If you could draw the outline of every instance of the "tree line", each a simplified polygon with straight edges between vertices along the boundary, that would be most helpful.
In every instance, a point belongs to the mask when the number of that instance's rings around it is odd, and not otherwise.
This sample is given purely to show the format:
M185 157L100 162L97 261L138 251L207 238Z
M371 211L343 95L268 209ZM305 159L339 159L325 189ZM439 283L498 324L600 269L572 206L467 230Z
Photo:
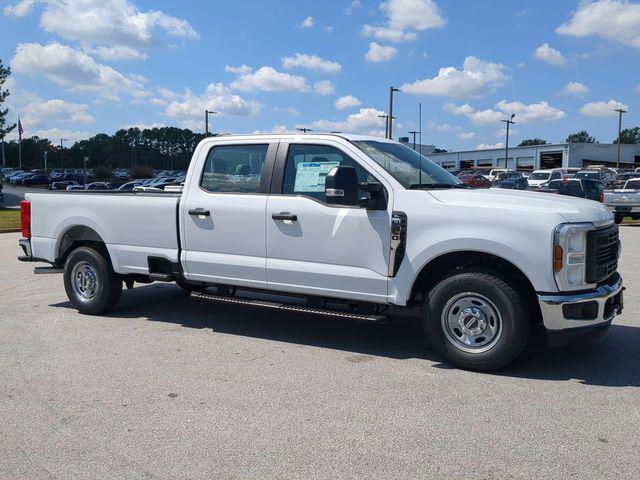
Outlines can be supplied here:
M640 127L636 126L637 127L627 128L621 131L620 136L620 144L640 144ZM571 134L566 138L565 143L598 143L597 139L584 130L582 131ZM527 146L546 145L550 143L543 139L538 138L524 139L518 146ZM618 143L618 138L616 138L612 141L613 145Z

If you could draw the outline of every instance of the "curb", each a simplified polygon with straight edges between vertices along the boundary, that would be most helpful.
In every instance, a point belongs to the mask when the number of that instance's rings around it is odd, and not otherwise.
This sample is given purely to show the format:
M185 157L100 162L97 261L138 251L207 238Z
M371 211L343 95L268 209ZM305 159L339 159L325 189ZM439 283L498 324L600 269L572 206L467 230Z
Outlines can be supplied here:
M9 233L17 233L21 232L21 229L17 228L18 229L10 229L0 230L0 234Z

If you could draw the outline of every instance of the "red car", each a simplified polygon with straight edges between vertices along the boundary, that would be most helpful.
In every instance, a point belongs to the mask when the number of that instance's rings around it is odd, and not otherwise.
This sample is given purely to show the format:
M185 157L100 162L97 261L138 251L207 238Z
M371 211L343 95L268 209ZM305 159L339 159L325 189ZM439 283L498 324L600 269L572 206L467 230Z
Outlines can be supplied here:
M477 188L491 188L491 181L487 179L483 176L479 174L463 174L458 177L462 182L470 186Z

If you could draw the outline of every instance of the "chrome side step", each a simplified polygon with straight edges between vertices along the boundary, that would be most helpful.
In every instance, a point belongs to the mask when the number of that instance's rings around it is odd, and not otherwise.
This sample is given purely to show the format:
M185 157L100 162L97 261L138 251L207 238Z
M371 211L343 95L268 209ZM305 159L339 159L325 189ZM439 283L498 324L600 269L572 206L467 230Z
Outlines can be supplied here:
M62 273L64 272L64 268L58 267L52 267L54 266L48 267L41 266L39 267L34 267L34 274L57 274Z
M222 302L266 308L268 308L319 315L356 319L370 321L380 321L388 318L383 315L354 313L346 311L317 308L285 303L251 299L232 296L217 295L205 292L191 292L192 297L206 300Z

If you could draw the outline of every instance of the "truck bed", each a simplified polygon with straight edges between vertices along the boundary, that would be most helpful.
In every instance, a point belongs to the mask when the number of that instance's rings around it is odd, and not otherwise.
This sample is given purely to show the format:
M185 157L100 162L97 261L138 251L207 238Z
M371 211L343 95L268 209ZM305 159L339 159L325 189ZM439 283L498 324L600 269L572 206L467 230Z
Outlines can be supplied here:
M82 241L95 234L107 245L115 272L148 274L148 256L155 256L178 262L179 248L177 207L180 199L180 193L152 193L97 191L29 193L25 197L31 201L33 256L53 262L59 259L70 240L80 236Z

